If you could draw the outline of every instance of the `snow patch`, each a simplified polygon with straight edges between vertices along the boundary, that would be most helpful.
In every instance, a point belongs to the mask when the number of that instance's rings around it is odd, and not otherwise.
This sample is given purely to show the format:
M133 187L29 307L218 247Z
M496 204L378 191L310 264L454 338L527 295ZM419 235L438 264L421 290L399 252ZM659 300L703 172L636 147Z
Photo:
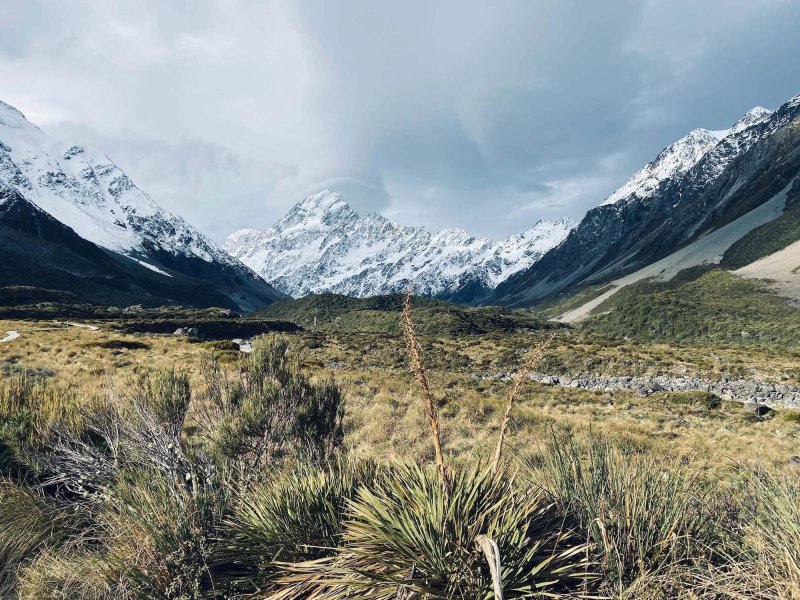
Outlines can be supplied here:
M157 273L164 275L168 277L172 277L172 275L153 265L144 261L134 258L134 260L141 265Z
M16 339L20 337L20 333L14 330L10 330L6 332L6 336L1 339L0 338L0 343L7 343Z

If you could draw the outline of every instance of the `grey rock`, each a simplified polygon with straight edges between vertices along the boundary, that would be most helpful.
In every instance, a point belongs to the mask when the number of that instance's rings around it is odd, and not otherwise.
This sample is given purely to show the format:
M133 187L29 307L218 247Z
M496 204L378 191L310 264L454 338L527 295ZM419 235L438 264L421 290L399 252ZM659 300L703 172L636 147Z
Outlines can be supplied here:
M175 330L173 334L175 336L192 337L196 338L200 336L198 328L194 327L182 327Z

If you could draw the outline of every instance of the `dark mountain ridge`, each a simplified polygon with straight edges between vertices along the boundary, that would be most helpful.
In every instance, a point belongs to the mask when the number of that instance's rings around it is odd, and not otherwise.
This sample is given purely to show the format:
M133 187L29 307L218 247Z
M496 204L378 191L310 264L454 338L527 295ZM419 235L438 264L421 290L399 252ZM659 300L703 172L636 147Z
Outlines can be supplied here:
M759 206L792 183L800 171L800 96L796 96L761 122L726 137L684 174L661 182L651 197L644 198L632 197L593 208L561 244L548 252L528 270L519 273L499 285L487 303L529 306L574 286L600 283L625 275L664 257Z
M76 299L97 304L116 305L142 304L146 306L177 304L205 307L215 306L238 309L239 305L206 281L185 276L175 272L168 275L155 272L124 256L104 249L80 237L71 229L21 196L16 190L0 182L0 286L27 286L70 292Z

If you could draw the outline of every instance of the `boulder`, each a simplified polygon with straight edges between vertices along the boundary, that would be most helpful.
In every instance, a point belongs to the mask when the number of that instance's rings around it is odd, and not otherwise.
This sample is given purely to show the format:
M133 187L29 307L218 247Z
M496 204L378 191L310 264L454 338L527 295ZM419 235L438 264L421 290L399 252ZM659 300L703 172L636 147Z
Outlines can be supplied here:
M757 402L752 401L748 401L743 404L745 411L758 417L764 417L768 415L774 411L771 408L764 404Z
M173 335L177 336L190 337L199 337L199 330L195 327L181 327L176 329Z

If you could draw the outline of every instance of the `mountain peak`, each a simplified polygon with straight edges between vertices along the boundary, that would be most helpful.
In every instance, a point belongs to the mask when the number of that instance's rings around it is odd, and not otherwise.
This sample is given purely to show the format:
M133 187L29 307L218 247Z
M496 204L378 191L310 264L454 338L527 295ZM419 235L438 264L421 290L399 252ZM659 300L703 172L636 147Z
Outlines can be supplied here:
M604 201L602 205L611 205L627 198L648 198L655 193L662 181L682 175L694 166L722 140L760 123L769 118L773 112L761 106L756 106L748 112L728 129L712 131L704 128L695 129L662 150L655 160L645 166Z
M767 119L773 112L761 106L757 106L750 110L727 131L728 135L737 133L761 122Z
M531 231L499 242L471 234L463 229L451 228L432 234L425 228L399 225L376 213L361 217L335 192L326 189L299 202L274 226L260 233L249 230L232 233L226 242L226 249L282 291L294 296L326 292L363 296L405 291L411 282L420 294L472 300L486 293L511 274L532 264L546 251L563 240L570 228L564 223L537 223Z
M706 129L699 128L693 130L675 142L663 149L654 160L646 165L604 201L602 205L611 205L627 198L646 198L651 196L658 188L662 181L684 173L692 167L728 133L726 132L713 132Z
M746 113L745 117L752 116L760 118L763 118L770 115L773 111L764 107L760 106L756 106Z
M3 124L14 127L18 127L26 123L29 123L23 113L13 106L1 100L0 101L0 124Z
M339 223L359 219L358 215L342 198L340 194L327 189L308 196L293 206L283 218L273 226L278 230L285 230L298 227L310 228L329 228Z
M317 193L308 196L296 204L292 211L301 211L307 213L322 213L335 212L346 208L350 210L350 206L342 199L341 195L328 189L325 189Z

